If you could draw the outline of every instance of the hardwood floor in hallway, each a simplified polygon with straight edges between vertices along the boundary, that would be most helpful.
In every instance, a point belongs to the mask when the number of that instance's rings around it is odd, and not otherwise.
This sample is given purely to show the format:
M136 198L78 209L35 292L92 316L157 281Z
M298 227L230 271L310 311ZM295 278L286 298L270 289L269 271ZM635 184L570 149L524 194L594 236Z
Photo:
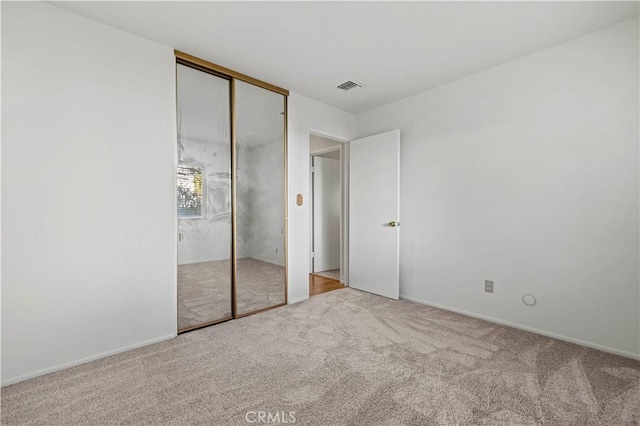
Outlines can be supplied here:
M335 290L346 288L346 286L342 285L339 281L324 277L313 274L309 274L309 295L312 296L324 293Z

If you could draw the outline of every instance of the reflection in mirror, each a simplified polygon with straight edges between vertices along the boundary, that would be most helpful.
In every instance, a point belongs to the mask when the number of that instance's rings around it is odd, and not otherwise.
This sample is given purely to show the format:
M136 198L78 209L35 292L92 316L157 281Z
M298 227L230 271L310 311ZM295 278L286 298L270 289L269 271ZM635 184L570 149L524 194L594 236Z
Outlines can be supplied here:
M284 96L241 81L235 80L236 129L236 254L237 258L236 285L237 315L242 315L285 303L285 284L284 183L285 169L284 120L285 100Z
M178 139L177 192L178 240L178 330L183 331L231 317L231 176L230 103L230 81L183 65L177 64Z

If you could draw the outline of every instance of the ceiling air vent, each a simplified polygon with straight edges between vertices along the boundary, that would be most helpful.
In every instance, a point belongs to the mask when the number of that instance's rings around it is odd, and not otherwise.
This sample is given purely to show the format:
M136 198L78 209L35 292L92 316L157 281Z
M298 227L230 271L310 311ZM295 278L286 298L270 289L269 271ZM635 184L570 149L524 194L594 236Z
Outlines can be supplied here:
M346 82L341 84L336 88L346 91L350 91L364 86L363 84L356 82L352 81L348 81Z

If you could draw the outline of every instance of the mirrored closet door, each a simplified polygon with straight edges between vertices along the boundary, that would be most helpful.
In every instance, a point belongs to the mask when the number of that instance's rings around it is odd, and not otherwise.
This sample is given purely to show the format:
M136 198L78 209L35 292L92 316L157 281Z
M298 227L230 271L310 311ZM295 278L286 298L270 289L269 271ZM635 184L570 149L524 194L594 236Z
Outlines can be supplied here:
M232 318L232 242L231 143L230 80L189 66L177 63L177 109L178 143L176 181L177 185L178 271L177 287L178 295L178 331L184 331Z
M235 80L235 108L236 120L235 131L236 173L236 276L235 289L238 317L285 303L285 123L285 96L239 80Z
M219 322L252 314L286 304L286 137L287 91L177 51L177 121L178 131L176 177L178 248L178 332L184 332Z

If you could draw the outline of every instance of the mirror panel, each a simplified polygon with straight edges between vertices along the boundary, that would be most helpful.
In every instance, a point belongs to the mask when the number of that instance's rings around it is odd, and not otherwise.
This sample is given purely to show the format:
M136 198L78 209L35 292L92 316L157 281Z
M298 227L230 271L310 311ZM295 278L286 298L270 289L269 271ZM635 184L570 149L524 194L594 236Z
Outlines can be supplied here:
M239 80L235 80L236 133L235 137L236 177L236 314L240 316L285 303L285 170L285 149L284 126L285 96Z
M231 163L230 80L177 63L178 144L177 161L178 265L178 330L183 331L231 318L232 314L232 276L231 269L232 237L231 208Z

